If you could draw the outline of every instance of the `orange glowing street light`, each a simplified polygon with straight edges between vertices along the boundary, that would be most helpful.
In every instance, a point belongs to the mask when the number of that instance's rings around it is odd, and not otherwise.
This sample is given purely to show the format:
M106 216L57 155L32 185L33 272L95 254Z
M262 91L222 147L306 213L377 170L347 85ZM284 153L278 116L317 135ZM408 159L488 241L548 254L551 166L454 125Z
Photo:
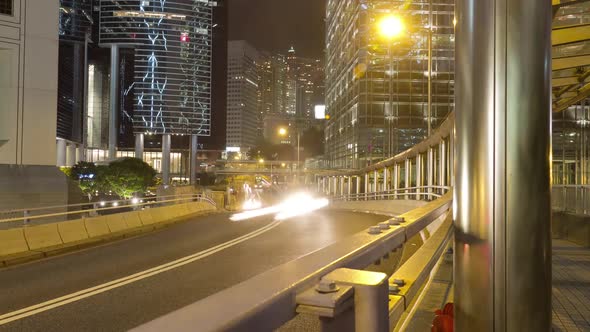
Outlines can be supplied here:
M400 36L404 33L406 29L405 24L400 16L394 15L387 15L382 18L378 23L379 34L383 37L387 39L392 39L396 38Z
M288 132L286 128L282 127L278 129L278 134L281 136L286 136Z

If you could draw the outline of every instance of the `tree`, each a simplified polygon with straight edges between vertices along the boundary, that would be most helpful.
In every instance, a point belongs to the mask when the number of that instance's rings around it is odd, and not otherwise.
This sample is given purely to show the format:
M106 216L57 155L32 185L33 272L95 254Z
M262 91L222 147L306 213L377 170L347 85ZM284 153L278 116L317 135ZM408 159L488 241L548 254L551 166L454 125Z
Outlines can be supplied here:
M104 186L104 182L101 181L102 176L101 175L104 171L105 166L96 166L94 163L81 161L68 170L66 174L69 178L77 182L79 186L83 193L87 195L90 201L92 197L92 194L96 191L101 191Z
M105 169L104 174L100 174L109 190L115 193L122 198L130 198L136 193L146 191L148 187L154 184L154 179L156 175L156 171L148 164L139 159L133 158L126 158L111 162Z

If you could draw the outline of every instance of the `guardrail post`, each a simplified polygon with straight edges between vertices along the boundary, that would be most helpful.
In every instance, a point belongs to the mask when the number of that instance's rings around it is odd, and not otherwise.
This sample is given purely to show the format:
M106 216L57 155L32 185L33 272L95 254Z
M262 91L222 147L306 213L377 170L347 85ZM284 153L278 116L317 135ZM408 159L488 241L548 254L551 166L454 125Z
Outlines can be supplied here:
M361 177L359 176L355 176L356 186L356 193L355 191L356 196L356 200L358 201L360 197L361 191Z
M423 175L422 168L422 157L419 153L416 157L416 192L415 199L420 201L421 197L419 192L421 189L422 184L423 186L422 179Z
M30 215L30 211L28 210L24 210L23 215L24 219L23 220L23 224L28 224L30 220L28 218Z
M355 331L364 332L389 332L389 314L388 310L389 300L389 295L388 276L382 273L341 268L333 271L322 278L322 280L332 281L339 285L352 286L354 289L354 305Z
M434 149L430 146L427 153L427 185L428 187L427 192L432 195L432 190L434 179ZM432 196L430 194L427 199L430 200Z
M409 198L409 191L410 190L406 189L410 187L410 181L411 163L410 159L406 159L405 162L405 175L404 173L405 180L404 187L405 199L408 200Z
M369 173L365 173L364 190L365 201L368 200L369 186Z
M438 185L442 187L446 186L445 182L446 174L446 143L444 139L443 139L439 145L439 174ZM440 193L441 195L444 194L444 189L441 188Z
M393 199L398 199L398 195L399 183L399 174L400 168L398 164L396 163L393 167L393 186L394 194Z

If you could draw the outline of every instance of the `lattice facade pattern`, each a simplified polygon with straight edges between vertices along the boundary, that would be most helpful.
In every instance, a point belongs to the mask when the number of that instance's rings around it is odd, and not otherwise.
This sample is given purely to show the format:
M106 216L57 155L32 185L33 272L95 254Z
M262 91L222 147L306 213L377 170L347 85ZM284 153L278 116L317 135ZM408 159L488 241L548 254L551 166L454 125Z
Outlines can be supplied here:
M211 52L212 4L207 0L130 0L124 1L100 0L101 11L100 22L100 44L117 44L135 49L135 81L129 89L134 89L136 101L133 113L134 131L139 133L158 134L192 134L209 137L211 128Z

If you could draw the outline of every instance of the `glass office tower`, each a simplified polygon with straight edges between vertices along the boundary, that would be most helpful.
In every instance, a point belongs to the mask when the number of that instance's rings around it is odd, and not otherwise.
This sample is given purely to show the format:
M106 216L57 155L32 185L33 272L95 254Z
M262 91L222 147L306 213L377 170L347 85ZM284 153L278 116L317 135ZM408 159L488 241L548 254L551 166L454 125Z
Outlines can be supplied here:
M326 129L326 157L329 166L335 168L360 168L394 155L412 146L427 136L429 119L434 130L454 108L454 0L418 0L409 2L402 0L328 0L327 11L327 31L326 102L329 119ZM384 16L393 14L401 17L407 27L400 37L390 40L381 39L377 30L378 23ZM432 41L431 111L428 112L429 89L428 44Z
M133 86L136 101L133 116L134 129L136 133L160 134L179 134L209 136L211 128L210 114L211 76L212 2L205 0L150 0L128 0L124 1L100 0L101 11L100 22L100 44L105 45L116 45L121 48L129 47L135 49L135 78Z

